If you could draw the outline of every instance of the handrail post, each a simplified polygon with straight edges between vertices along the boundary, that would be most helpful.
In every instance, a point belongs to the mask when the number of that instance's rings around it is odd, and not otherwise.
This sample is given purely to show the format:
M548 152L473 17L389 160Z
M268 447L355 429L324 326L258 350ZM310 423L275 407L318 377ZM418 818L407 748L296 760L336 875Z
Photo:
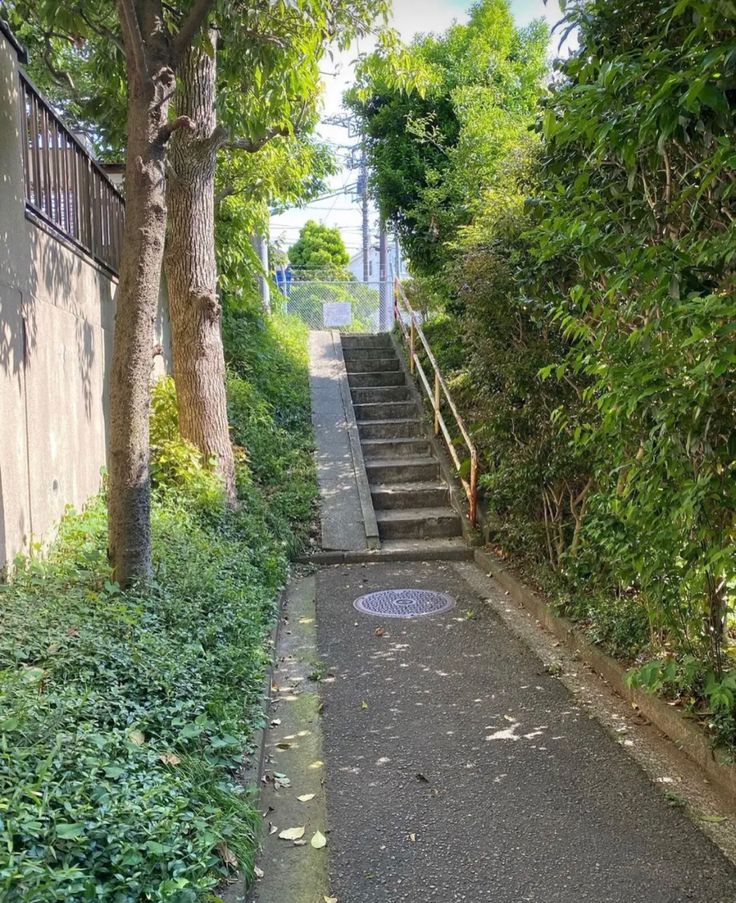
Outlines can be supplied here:
M470 487L469 512L471 526L475 528L477 521L478 471L477 451L472 447L471 452Z
M418 371L424 390L432 404L434 415L434 435L442 434L447 444L450 456L458 472L462 474L464 468L454 448L453 441L448 431L441 412L442 396L454 418L462 438L470 453L470 468L469 481L461 477L461 481L469 502L469 519L472 527L476 527L478 519L478 492L479 470L477 450L465 426L440 372L438 364L421 327L417 322L416 315L403 291L400 280L396 278L394 285L394 310L396 321L401 329L403 341L409 345L409 366L412 376ZM416 352L417 338L421 340L425 353L434 373L434 385L431 386ZM407 330L405 316L409 318L409 329Z
M434 432L435 436L439 435L440 429L440 384L439 371L435 370L434 387Z
M410 357L409 361L411 374L414 374L415 370L415 363L414 359L415 355L415 349L416 329L414 316L412 312L410 330Z

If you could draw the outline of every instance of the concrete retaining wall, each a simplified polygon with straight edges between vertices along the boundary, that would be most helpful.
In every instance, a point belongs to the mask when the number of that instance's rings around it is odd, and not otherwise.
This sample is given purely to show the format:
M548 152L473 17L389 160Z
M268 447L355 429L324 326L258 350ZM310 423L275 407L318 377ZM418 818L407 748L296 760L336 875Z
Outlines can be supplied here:
M111 354L117 280L90 258L26 216L25 206L17 51L0 30L0 568L17 554L48 537L68 504L79 508L100 488L101 468L105 465L108 408L107 378ZM163 354L152 358L152 376L169 369L170 345L165 297L162 291L155 343L163 348Z

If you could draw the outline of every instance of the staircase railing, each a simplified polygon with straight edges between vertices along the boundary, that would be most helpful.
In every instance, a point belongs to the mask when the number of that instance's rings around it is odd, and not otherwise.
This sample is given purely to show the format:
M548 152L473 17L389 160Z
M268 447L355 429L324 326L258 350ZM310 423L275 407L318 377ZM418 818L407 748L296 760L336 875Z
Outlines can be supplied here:
M442 376L436 360L422 329L416 313L409 303L400 280L396 278L394 285L394 319L400 330L404 341L408 349L410 373L418 375L432 406L434 417L434 432L436 436L442 435L469 502L469 518L472 526L476 526L477 516L478 486L478 454ZM469 452L470 469L466 479L463 473L464 468L442 413L442 400L443 396L454 418L461 436ZM434 373L432 386L417 352L417 338L422 346Z

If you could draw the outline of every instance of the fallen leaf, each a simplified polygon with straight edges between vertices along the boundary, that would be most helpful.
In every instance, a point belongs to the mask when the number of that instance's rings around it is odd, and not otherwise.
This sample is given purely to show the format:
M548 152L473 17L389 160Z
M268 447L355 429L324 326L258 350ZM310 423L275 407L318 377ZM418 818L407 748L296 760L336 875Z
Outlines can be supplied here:
M320 831L316 831L311 839L310 843L312 847L316 849L320 849L324 848L327 844L327 839Z
M234 869L238 869L238 861L236 857L224 841L221 841L215 846L223 862L229 867Z
M128 735L129 740L136 745L142 745L145 741L145 737L143 733L139 730L132 730Z
M159 756L160 761L165 764L174 766L180 764L181 760L176 754L172 753L165 753Z
M294 841L293 845L296 846L305 846L306 844L306 840L302 839L301 839Z
M291 748L292 744L288 742L280 742L274 745L279 749L282 750L287 750Z
M314 798L316 794L310 793L311 794L306 794L298 796L297 798L300 802L305 803L310 801Z
M321 760L316 760L316 761L312 763L309 767L309 769L314 770L322 768L324 766L324 762Z
M409 835L409 839L412 843L416 842L416 834L412 833L410 834Z
M702 821L710 823L721 823L727 820L726 816L708 815L704 814L699 816Z
M366 710L369 708L368 704L364 699L361 704L361 709Z
M338 898L334 897L323 896L324 903L338 903Z
M375 631L375 635L379 637L383 637L384 636L386 631L384 627L378 627Z
M260 867L256 866L254 866L254 873L255 877L259 880L263 878L265 873L264 872Z
M269 836L275 834L278 829L276 825L270 824L269 831Z
M301 826L287 829L285 829L279 833L279 839L295 841L301 839L305 832L305 827Z

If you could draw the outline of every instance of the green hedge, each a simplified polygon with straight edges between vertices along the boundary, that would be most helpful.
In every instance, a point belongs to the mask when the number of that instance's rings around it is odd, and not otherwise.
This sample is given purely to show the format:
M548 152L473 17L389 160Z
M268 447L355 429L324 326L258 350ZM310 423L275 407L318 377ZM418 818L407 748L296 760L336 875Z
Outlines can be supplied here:
M280 443L277 457L239 464L240 509L226 512L188 449L169 444L154 450L155 496L153 510L155 579L146 591L122 593L111 580L105 555L106 521L104 499L96 498L82 514L69 513L46 560L21 560L11 581L0 585L0 893L2 901L110 900L207 900L235 860L249 874L257 844L258 816L236 776L250 737L262 717L258 706L278 593L287 576L288 553L306 538L314 495L303 334L282 341L254 315L248 319L263 355L239 348L230 386L234 425L252 447L270 448L275 435ZM154 438L166 434L165 418L171 416L170 385L165 382L156 392ZM183 474L170 461L186 463Z

